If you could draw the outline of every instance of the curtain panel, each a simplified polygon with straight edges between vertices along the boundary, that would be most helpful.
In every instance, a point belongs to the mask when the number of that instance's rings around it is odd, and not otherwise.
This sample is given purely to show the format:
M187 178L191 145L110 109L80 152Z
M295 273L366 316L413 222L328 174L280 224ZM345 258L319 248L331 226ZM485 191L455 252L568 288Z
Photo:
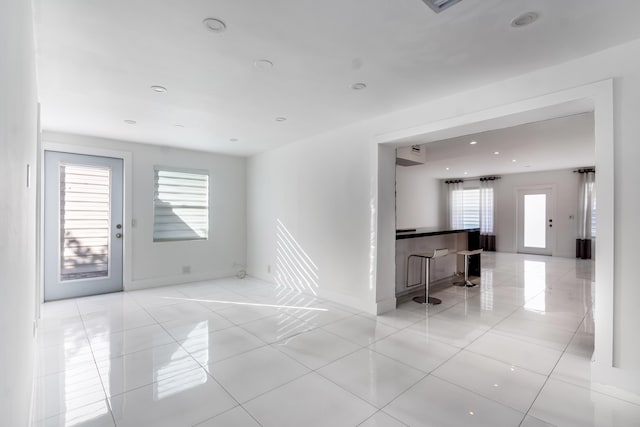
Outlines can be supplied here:
M595 169L578 169L579 177L578 212L577 223L578 226L576 244L576 258L587 259L591 259L595 251L595 214L596 202L595 173Z
M485 251L496 251L496 237L494 231L495 207L495 196L494 185L496 177L480 178L480 246Z
M455 180L453 181L447 181L448 187L448 227L451 229L460 229L464 228L463 189L463 180Z

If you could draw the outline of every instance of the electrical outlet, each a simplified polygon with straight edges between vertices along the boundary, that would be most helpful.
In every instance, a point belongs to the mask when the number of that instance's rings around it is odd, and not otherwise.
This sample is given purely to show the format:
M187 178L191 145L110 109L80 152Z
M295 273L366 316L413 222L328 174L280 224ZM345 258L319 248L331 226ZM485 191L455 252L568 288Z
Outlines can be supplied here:
M185 274L190 274L191 272L191 266L189 265L184 265L186 266L182 266L182 273Z

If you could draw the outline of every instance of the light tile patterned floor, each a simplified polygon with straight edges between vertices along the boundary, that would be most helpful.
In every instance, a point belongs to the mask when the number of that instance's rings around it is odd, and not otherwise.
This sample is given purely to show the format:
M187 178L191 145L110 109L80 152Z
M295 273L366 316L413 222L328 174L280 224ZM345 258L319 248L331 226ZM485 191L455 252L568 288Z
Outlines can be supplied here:
M135 292L104 295L45 304L39 334L38 373L35 418L37 426L397 426L640 426L640 405L602 393L591 386L589 361L593 346L593 265L590 261L509 254L484 253L481 286L469 289L454 287L436 293L445 303L432 308L409 301L390 313L376 317L251 278L208 281Z

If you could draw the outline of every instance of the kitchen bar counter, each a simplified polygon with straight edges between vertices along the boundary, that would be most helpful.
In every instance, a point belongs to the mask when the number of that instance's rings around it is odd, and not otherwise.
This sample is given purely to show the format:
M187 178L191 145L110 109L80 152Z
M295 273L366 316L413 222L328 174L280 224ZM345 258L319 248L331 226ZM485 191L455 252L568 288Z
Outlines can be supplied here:
M413 253L418 253L446 247L450 254L432 261L431 281L435 282L445 279L451 279L454 273L464 271L463 257L458 257L457 252L463 250L472 250L480 248L480 228L466 228L458 229L429 227L431 228L400 229L396 231L396 297L421 289L422 275L419 262L414 262L407 264L408 256ZM480 255L470 256L469 265L470 276L480 276L481 267L480 262Z
M396 230L396 240L419 237L451 234L467 232L478 232L481 230L478 228L470 228L454 229L444 228L430 227L428 228L402 229Z

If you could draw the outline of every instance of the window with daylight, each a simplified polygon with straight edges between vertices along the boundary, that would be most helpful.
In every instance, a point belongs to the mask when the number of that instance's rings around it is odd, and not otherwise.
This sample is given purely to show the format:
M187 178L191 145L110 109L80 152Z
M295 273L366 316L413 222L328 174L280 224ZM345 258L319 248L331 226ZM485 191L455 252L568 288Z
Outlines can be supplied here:
M182 170L160 167L154 167L154 176L155 191L154 198L154 221L153 238L154 242L197 240L204 240L208 239L209 223L209 177L207 171L187 170Z
M452 224L453 228L488 228L482 232L493 233L493 189L484 189L476 188L474 189L463 189L455 190L453 196L456 202L451 205ZM491 226L481 227L481 223L491 224Z

